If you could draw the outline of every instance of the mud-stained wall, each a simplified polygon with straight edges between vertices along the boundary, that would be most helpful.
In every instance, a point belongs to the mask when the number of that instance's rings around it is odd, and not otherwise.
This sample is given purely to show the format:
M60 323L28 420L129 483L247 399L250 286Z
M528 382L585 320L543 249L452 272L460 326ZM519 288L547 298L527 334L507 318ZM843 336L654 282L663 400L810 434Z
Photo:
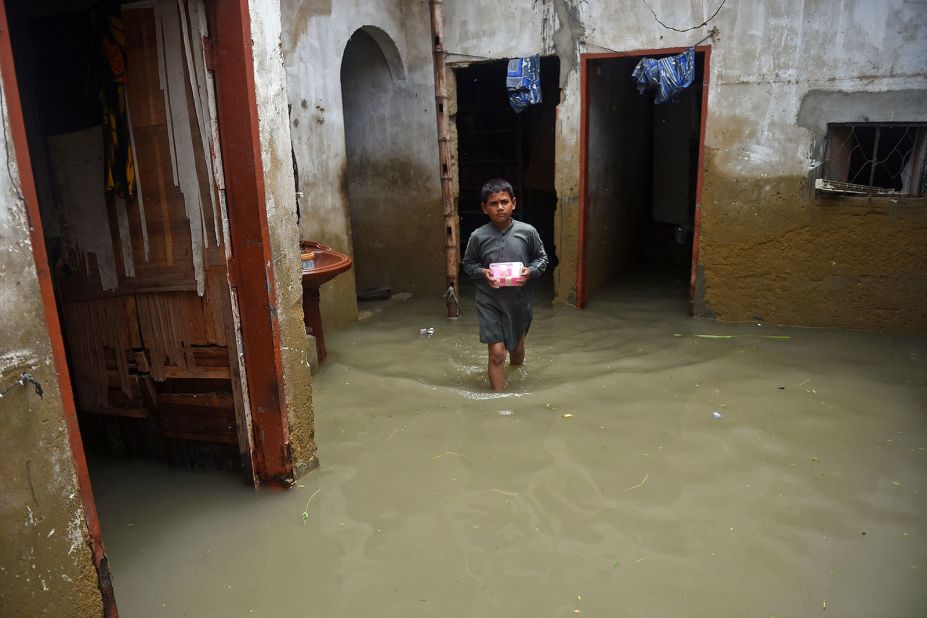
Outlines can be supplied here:
M877 105L872 94L924 89L927 84L927 14L917 5L899 0L878 3L861 0L840 5L794 0L758 3L727 3L711 22L721 33L712 45L701 222L698 313L730 320L762 319L776 323L924 332L927 328L927 276L924 272L927 214L920 200L905 198L862 201L844 198L817 198L810 183L820 171L826 122L925 122L927 106L921 93L919 106L901 104L897 97ZM707 27L683 34L663 28L645 6L620 11L598 2L590 7L589 51L644 49L688 45L707 34ZM682 29L702 22L713 14L717 3L661 3L656 16L666 25Z
M296 221L296 201L287 116L287 95L281 43L281 23L280 4L274 0L250 0L251 34L253 45L255 81L265 193L265 202L270 238L273 272L276 283L276 317L279 330L284 382L282 386L288 412L290 447L296 472L301 474L317 465L311 378L307 354L307 340L303 319L299 250L299 232Z
M855 0L837 5L806 0L777 0L761 3L663 1L657 5L557 0L519 0L505 3L448 1L444 3L445 45L450 66L540 53L560 57L561 101L557 108L555 181L558 198L554 227L560 263L554 275L557 301L574 299L578 249L578 201L581 103L579 60L581 52L626 52L690 46L718 27L718 37L701 44L711 45L699 254L697 312L731 320L763 319L782 323L899 330L924 330L925 283L917 265L924 261L922 208L912 199L859 201L842 198L824 200L815 195L811 184L820 167L826 122L868 121L921 122L927 120L923 94L927 86L927 14L912 2ZM360 25L380 26L395 42L407 68L410 92L418 92L426 121L411 132L425 144L433 143L430 61L426 2L346 3L289 0L284 2L286 58L297 158L306 174L302 235L349 250L350 230L346 201L342 104L335 74L347 39ZM323 310L335 323L354 320L353 274L323 289ZM875 100L873 94L908 94ZM433 156L422 157L426 169Z
M727 320L763 320L776 323L921 333L927 332L927 248L927 199L867 200L863 198L826 200L810 198L806 178L783 176L746 180L720 171L714 152L710 154L706 168L701 241L704 299L699 312Z
M19 190L15 159L9 139L10 127L5 126L0 156L11 168L0 175L0 255L4 256L0 267L0 384L0 469L0 592L0 614L7 616L93 616L102 614L102 601L89 545L89 538L59 389L32 250L25 204ZM31 384L13 386L23 372L30 372L42 386L45 395L40 398ZM4 92L2 122L7 123Z
M408 287L421 294L444 293L443 225L441 206L428 3L414 0L324 2L315 0L282 0L284 53L291 115L290 124L302 191L300 232L303 239L317 241L353 256L350 199L375 200L375 190L384 187L380 212L369 227L386 226L381 235L363 233L353 241L363 243L362 250L375 249L387 241L395 264L405 264L404 279L389 285ZM393 126L386 129L369 125L376 118L360 119L371 132L386 131L392 141L383 144L377 160L368 162L381 170L377 183L369 177L348 178L344 109L355 102L344 100L339 76L345 48L351 36L365 25L384 39L377 43L387 55L396 91L378 96L384 103L406 101L389 119ZM353 269L321 287L322 318L327 328L352 323L357 317L355 273ZM409 195L414 195L419 214L410 215L411 207L402 205ZM348 184L355 180L361 193L349 197Z
M558 300L568 300L575 286L580 109L578 52L619 52L691 46L716 26L720 35L711 44L701 224L698 313L731 320L763 319L782 323L909 331L927 330L924 232L927 216L918 199L883 200L819 199L810 184L819 172L826 122L883 121L910 123L927 121L924 91L927 87L927 14L919 4L897 0L882 2L858 0L837 5L807 0L777 0L760 3L727 3L714 15L721 3L672 1L640 3L574 2L570 0L523 0L508 3L448 2L445 7L446 39L451 64L553 52L561 57L561 103L558 107L556 178L559 199L556 220L561 262L555 277ZM877 93L908 93L900 98L873 100Z

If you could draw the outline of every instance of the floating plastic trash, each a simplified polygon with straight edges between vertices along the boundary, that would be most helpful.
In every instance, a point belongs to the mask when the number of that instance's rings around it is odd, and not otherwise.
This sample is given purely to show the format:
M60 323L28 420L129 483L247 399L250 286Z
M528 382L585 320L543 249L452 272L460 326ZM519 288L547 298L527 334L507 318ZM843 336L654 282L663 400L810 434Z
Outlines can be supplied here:
M498 414L502 416L507 416L514 415L514 411L510 409L506 410L500 410L499 409Z
M714 418L719 419L723 418L723 416L720 411L716 410L715 409L712 414Z
M434 327L430 327L428 328L423 328L419 329L419 336L425 336L430 337L435 334L435 329Z

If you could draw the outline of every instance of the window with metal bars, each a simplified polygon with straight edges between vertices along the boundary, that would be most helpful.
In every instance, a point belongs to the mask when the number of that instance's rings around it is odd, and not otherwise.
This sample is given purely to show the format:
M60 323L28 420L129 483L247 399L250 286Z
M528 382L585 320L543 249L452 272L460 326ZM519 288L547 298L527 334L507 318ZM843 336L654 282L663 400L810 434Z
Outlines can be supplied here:
M814 183L819 192L852 195L879 196L920 196L925 194L926 171L925 154L927 147L927 124L875 123L857 123L853 124L828 124L823 175Z

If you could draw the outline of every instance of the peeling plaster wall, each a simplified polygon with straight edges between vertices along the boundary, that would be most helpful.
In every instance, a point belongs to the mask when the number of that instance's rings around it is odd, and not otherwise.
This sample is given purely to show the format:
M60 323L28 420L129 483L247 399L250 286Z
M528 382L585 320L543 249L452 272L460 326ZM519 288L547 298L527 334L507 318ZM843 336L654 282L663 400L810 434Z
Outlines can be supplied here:
M267 267L272 269L276 284L275 308L279 331L284 380L283 387L289 418L289 435L294 467L299 475L316 466L316 451L311 376L307 353L307 340L303 320L299 251L299 232L296 222L296 199L290 149L290 133L287 120L286 87L281 39L281 23L280 4L275 0L251 0L249 5L262 162L264 175L265 201L270 238L272 261Z
M924 122L927 118L927 14L921 5L900 0L877 2L860 0L838 4L805 0L783 0L759 3L727 3L710 24L720 29L720 39L712 45L702 201L698 313L728 320L762 319L776 323L927 332L927 275L923 268L927 254L927 212L925 200L820 200L809 187L822 153L826 122L869 121ZM647 49L688 45L703 37L707 27L684 34L662 28L643 4L617 9L599 1L589 6L588 51ZM651 5L663 23L682 29L703 22L716 10L718 2L663 2ZM920 105L878 104L871 100L875 93L913 90Z
M344 109L340 78L343 53L353 32L370 25L389 37L395 46L405 74L404 80L393 82L408 103L400 116L396 114L392 135L402 137L402 141L383 144L384 155L393 154L397 169L406 170L384 185L386 208L394 211L396 225L384 229L382 236L394 241L393 261L410 264L407 284L424 294L443 292L443 237L428 3L423 0L362 1L282 0L284 53L291 114L290 124L302 190L300 232L303 239L317 241L354 256L349 199ZM325 327L337 327L357 320L355 273L352 269L321 288L321 309ZM398 211L406 194L421 202L422 216ZM372 199L374 183L361 182L362 199Z
M712 45L706 126L697 311L729 320L765 319L772 322L890 330L927 330L927 276L923 269L927 223L923 200L821 200L810 187L820 161L827 122L868 121L927 122L927 15L919 2L854 0L838 4L809 0L772 0L760 3L727 2L707 26L677 32L703 23L718 9L721 0L662 0L645 3L612 3L601 0L516 0L504 3L448 0L444 2L445 43L450 67L537 53L559 55L561 100L557 108L555 181L558 198L554 229L561 263L554 273L556 300L570 302L574 298L577 262L580 102L579 54L684 47L701 40L714 25L721 35ZM374 3L284 0L285 50L297 156L305 178L302 235L349 250L350 232L344 188L345 150L338 70L344 45L352 32L366 23L380 27L395 41L409 71L409 88L419 92L427 120L414 134L430 147L434 140L426 1ZM323 294L323 310L329 318L336 309L341 323L354 320L353 275L340 278Z
M709 26L680 34L657 23L683 30L702 23L716 11L721 0L650 2L656 17L644 3L613 3L602 0L524 0L502 3L445 1L446 44L451 64L543 53L560 55L562 96L557 119L556 182L559 199L556 221L561 262L555 277L557 300L568 300L575 286L580 112L578 54L689 46L705 36L712 25L720 28L720 39L712 44L702 203L698 312L729 320L763 319L779 323L927 332L927 205L924 200L820 200L808 186L820 160L826 122L870 121L927 122L927 13L918 2L854 0L838 4L809 0L773 0L761 3L727 2Z
M0 316L0 392L4 391L24 372L31 372L44 388L44 398L40 399L31 385L11 388L0 400L0 512L0 616L72 615L85 616L102 615L102 602L91 554L83 504L81 500L57 378L32 250L25 207L20 196L14 153L8 139L11 130L6 125L0 161L8 161L11 169L0 172ZM2 122L7 123L4 94Z

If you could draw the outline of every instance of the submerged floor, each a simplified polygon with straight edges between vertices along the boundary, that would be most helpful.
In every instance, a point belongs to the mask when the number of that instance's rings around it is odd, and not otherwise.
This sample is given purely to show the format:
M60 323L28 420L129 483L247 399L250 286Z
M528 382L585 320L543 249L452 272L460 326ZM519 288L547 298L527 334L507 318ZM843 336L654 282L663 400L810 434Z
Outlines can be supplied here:
M290 492L250 491L236 477L184 471L150 463L96 462L91 470L120 611L125 616L309 616L334 617L437 616L448 617L623 616L924 616L927 610L927 339L865 333L728 324L688 319L684 297L638 286L633 293L617 288L595 295L586 311L538 306L529 339L527 365L509 374L510 395L495 398L486 392L485 347L479 341L471 302L458 322L446 321L437 302L415 300L388 309L351 329L327 335L329 359L315 380L314 397L321 466ZM434 336L419 337L419 329L434 326Z

